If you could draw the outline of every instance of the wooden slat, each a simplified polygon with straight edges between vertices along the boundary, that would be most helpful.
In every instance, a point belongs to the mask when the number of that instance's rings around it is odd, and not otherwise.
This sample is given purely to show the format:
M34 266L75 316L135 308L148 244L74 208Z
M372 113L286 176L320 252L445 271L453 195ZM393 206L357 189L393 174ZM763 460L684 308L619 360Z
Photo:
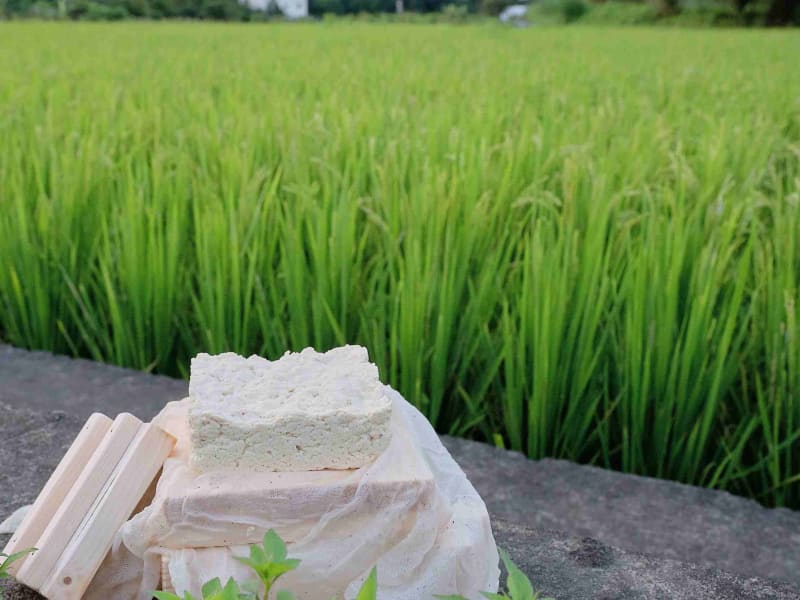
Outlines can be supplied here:
M116 418L101 442L66 496L37 543L37 552L18 570L17 579L21 582L39 591L52 574L55 567L87 513L93 505L139 430L142 422L131 414L123 413Z
M106 416L99 413L92 414L48 480L28 513L7 544L3 552L8 555L32 547L36 547L42 534L60 506L112 424L112 420ZM28 559L25 558L11 565L8 570L14 576Z
M50 599L65 600L80 600L110 548L116 533L130 515L160 469L175 444L175 439L157 426L149 424L141 427L103 489L79 526L73 538L63 553L47 581L40 589L41 593Z

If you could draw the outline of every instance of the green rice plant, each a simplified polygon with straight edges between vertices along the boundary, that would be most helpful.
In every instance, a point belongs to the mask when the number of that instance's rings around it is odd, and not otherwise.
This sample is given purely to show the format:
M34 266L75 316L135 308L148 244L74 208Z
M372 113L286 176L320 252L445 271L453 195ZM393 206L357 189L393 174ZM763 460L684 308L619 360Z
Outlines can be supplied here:
M620 307L620 337L614 345L621 388L616 409L620 415L619 460L624 470L664 477L671 473L682 479L705 483L717 464L714 440L719 414L738 374L740 357L746 352L749 318L743 295L749 275L750 242L745 235L739 240L738 229L733 221L714 228L710 242L700 227L685 228L680 216L670 216L670 228L654 223L642 223L641 241L633 244L627 270L621 282L621 292L627 300Z
M529 214L531 229L516 266L502 313L504 405L504 425L512 448L525 451L530 457L558 456L581 457L594 440L603 398L604 362L608 333L604 320L609 311L612 291L608 255L605 251L597 253L598 241L608 236L608 220L612 210L605 210L591 230L581 233L576 228L562 226L563 215Z
M443 28L375 23L220 25L167 23L73 24L2 22L0 28L0 213L0 336L4 341L182 377L197 351L257 353L273 358L311 344L321 350L347 343L366 344L384 379L422 410L439 431L494 441L534 457L555 456L733 491L772 505L800 507L800 331L797 296L800 277L800 74L791 58L800 54L800 40L790 32L718 31L543 27L521 30L475 25Z

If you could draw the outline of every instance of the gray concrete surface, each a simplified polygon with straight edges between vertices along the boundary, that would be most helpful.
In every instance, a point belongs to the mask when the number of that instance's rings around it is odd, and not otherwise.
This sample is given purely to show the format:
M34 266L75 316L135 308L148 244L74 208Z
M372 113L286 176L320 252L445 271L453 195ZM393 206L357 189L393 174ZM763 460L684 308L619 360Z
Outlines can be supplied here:
M31 352L0 344L0 403L44 412L61 411L84 420L93 412L98 411L114 414L129 412L142 419L148 420L157 413L166 402L184 397L188 394L187 382L167 377L151 375L132 370L85 360L53 355L46 352Z
M531 578L535 586L555 598L617 599L640 598L800 599L800 513L784 510L769 510L751 501L724 493L553 460L529 461L521 455L474 442L445 437L445 443L483 496L492 515L498 541ZM185 396L186 383L86 361L0 346L0 504L0 521L21 505L31 503L88 415L98 410L111 414L127 411L148 420L165 402ZM36 598L14 586L8 590L7 598Z
M628 552L605 544L591 537L578 537L543 529L531 529L494 517L493 526L498 544L506 549L520 569L527 574L536 590L556 600L794 600L800 597L798 586L756 578L745 578L711 567Z
M563 533L544 530L533 530L498 519L494 519L493 526L498 543L508 551L512 559L530 578L535 590L555 600L795 600L800 597L797 587L758 578L744 578L710 567L702 567L689 563L629 553L606 545L592 538L573 537ZM0 590L5 590L7 600L38 600L41 596L13 582L0 583Z
M800 512L783 509L768 509L753 501L726 493L667 481L637 476L551 459L531 461L520 454L465 440L445 438L445 443L486 501L493 515L530 528L560 530L575 536L596 538L604 543L632 552L719 568L744 576L758 576L800 584Z

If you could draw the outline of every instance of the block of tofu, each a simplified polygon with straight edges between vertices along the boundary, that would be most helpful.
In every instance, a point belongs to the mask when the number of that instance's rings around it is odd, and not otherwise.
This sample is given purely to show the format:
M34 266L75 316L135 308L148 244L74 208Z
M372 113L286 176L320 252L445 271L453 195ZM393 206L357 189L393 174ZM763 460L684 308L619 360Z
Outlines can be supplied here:
M365 347L345 346L321 353L308 348L298 353L288 353L274 362L257 356L245 358L233 353L216 355L200 354L192 360L189 390L192 403L189 414L191 445L191 464L196 470L244 469L252 471L285 471L289 472L359 468L371 462L388 446L390 436L391 402L379 380L377 367L370 362Z
M148 523L144 539L137 541L126 538L126 542L144 548L152 542L163 548L199 548L213 546L229 546L258 543L267 529L274 528L288 543L302 539L325 518L327 534L333 536L341 529L341 536L346 537L379 515L396 514L394 526L401 529L414 522L418 508L429 511L439 503L435 478L404 419L395 413L391 419L390 447L373 464L363 469L295 472L252 472L228 469L199 473L188 466L189 447L180 441L172 457L165 463L158 494L159 500L140 517ZM169 430L180 440L186 439L191 400L171 404L169 411ZM443 513L440 520L447 522L450 513Z

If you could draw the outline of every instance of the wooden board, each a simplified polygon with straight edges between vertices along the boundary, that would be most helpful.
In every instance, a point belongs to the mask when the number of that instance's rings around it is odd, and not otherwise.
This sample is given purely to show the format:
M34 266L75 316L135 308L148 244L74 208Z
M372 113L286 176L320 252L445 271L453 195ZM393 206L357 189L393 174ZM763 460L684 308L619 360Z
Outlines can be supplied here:
M51 517L47 526L36 544L37 550L18 571L16 578L35 590L40 590L50 575L57 562L100 492L103 488L142 424L137 418L124 412L117 417L111 427L75 482L62 503Z
M45 597L62 600L77 600L81 598L111 546L114 535L129 517L174 446L175 439L156 426L148 424L141 427L105 487L84 519L75 535L61 557L48 581L40 590Z
M8 555L36 546L47 525L61 504L108 431L112 423L111 418L96 412L88 420L47 482L33 505L3 551ZM27 557L12 564L8 570L11 575L15 575L27 560Z
M136 508L175 444L175 439L157 426L143 423L131 415L122 413L112 422L101 414L92 416L45 487L9 546L16 550L32 546L38 549L34 554L26 558L15 574L19 581L54 600L80 600L110 548L115 534Z

